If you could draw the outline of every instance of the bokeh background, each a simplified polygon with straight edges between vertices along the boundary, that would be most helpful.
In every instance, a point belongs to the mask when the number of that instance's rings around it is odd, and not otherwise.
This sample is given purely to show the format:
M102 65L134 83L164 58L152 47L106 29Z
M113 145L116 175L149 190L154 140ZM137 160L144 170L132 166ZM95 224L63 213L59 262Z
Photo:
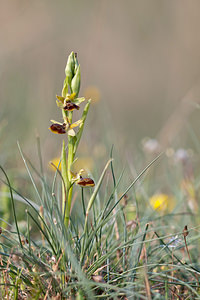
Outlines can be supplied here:
M86 145L86 152L99 143L99 152L104 151L100 143L106 143L110 148L113 143L122 148L136 147L145 136L159 139L164 146L170 146L173 142L183 141L185 130L191 122L197 132L199 128L198 124L199 116L198 103L200 96L200 37L199 33L200 23L200 0L194 0L128 0L124 1L112 0L57 1L49 0L36 0L32 1L18 0L11 1L1 1L0 8L0 106L0 152L1 164L9 163L18 151L16 142L19 141L23 149L33 158L35 153L35 135L40 135L43 152L47 161L60 152L60 139L48 130L50 119L60 120L60 112L57 108L55 101L55 95L60 94L64 78L64 70L67 57L72 50L77 52L82 72L82 79L81 96L88 89L97 94L99 101L92 106L85 135Z

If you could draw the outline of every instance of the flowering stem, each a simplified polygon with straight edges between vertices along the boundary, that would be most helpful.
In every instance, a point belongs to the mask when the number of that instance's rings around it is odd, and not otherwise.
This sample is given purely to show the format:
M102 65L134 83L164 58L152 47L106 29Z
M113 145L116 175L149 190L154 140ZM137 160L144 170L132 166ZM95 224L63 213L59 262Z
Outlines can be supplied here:
M68 156L66 160L66 158L65 143L63 139L62 161L62 174L64 182L63 184L62 191L62 205L64 218L65 226L68 227L69 221L70 212L72 195L73 189L72 180L72 176L70 170L71 170L71 166L74 160L74 139L69 134L68 137ZM68 113L68 116L67 113L63 110L62 111L64 121L66 121L68 117L68 119L71 124L72 121L72 112Z
M74 141L73 137L69 136L68 137L68 159L67 163L68 177L69 186L68 187L67 199L67 203L65 219L65 224L67 228L68 226L70 213L71 205L72 196L73 190L73 186L71 182L72 182L72 175L70 169L71 171L71 166L74 160Z
M68 208L67 207L67 202L69 186L69 182L67 170L66 157L65 145L65 141L63 139L62 153L61 158L62 156L61 165L61 169L63 181L62 184L62 211L65 221L65 215Z
M64 221L66 228L68 228L71 208L71 204L73 192L73 185L75 181L78 185L86 186L94 186L94 182L92 179L88 178L83 179L80 172L75 175L72 172L72 165L74 161L76 153L80 140L82 136L84 125L86 119L90 104L90 99L86 104L83 110L82 115L80 119L73 123L73 110L79 110L79 106L82 102L86 100L84 97L78 97L80 86L81 77L80 74L80 65L78 64L77 55L72 51L70 55L69 55L65 71L66 76L64 82L61 96L56 95L57 101L57 105L62 111L63 123L57 122L52 120L53 124L48 128L53 132L59 134L67 134L68 138L67 150L67 154L66 156L65 141L63 140L61 159L62 190L62 213ZM74 127L78 127L76 131L74 131Z

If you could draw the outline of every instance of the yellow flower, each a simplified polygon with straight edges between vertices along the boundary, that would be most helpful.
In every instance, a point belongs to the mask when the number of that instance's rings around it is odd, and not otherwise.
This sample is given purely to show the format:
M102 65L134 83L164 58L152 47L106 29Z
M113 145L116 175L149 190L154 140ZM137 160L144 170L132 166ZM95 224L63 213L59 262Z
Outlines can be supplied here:
M151 205L154 210L156 210L160 212L166 212L164 211L170 212L174 209L175 205L175 201L174 197L170 196L166 194L160 193L161 194L156 194L152 196L149 200Z
M49 162L49 166L50 170L55 171L56 171L56 168L60 168L58 169L61 170L61 161L60 157L56 157Z
M99 89L95 86L89 86L85 89L84 93L84 97L87 99L92 99L92 103L96 103L99 102L100 98L100 93Z

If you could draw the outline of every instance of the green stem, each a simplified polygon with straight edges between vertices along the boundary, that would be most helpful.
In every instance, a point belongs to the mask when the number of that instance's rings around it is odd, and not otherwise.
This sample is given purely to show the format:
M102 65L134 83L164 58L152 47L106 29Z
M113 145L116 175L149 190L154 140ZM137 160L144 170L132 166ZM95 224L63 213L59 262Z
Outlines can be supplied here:
M62 211L64 219L65 221L65 217L67 209L67 197L70 184L69 181L67 167L66 155L65 146L65 142L63 139L62 154L62 158L61 165L63 182L62 183Z
M67 188L67 203L65 219L65 223L66 227L68 227L70 214L71 204L73 189L72 181L71 166L73 162L74 158L74 141L73 137L69 136L68 137L68 158L67 165L68 179L69 185Z
M69 189L67 202L67 206L65 220L65 224L66 228L68 227L69 223L70 213L71 207L71 203L73 190L73 186L72 185L70 189Z
M74 158L74 141L73 137L68 135L68 150L67 167L66 164L66 159L65 161L66 171L67 185L66 183L67 194L65 197L65 201L64 220L66 228L68 227L69 223L70 212L71 208L71 204L73 189L72 181L71 166L73 162ZM72 119L72 112L69 112L68 117L68 119L71 125Z

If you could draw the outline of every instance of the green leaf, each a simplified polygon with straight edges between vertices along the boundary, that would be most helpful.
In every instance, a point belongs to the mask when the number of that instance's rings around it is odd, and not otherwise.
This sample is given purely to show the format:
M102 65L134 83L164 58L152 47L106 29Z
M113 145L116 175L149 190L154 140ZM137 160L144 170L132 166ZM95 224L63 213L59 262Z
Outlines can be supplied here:
M87 208L86 212L86 216L87 216L93 204L97 194L99 190L101 185L107 169L108 169L109 165L113 159L110 159L107 163L105 167L97 184L91 197L90 198Z
M110 163L111 163L112 159L110 159L107 163L105 167L97 184L90 198L86 211L85 221L84 228L84 234L85 236L87 231L88 215L90 210L96 198L98 192L100 188L105 175ZM85 240L84 238L81 252L81 263L83 262L85 253Z
M87 104L86 104L84 109L83 112L81 119L80 119L82 122L76 135L76 141L74 147L74 156L76 152L81 138L83 132L84 126L86 119L89 109L91 101L92 100L88 100Z

